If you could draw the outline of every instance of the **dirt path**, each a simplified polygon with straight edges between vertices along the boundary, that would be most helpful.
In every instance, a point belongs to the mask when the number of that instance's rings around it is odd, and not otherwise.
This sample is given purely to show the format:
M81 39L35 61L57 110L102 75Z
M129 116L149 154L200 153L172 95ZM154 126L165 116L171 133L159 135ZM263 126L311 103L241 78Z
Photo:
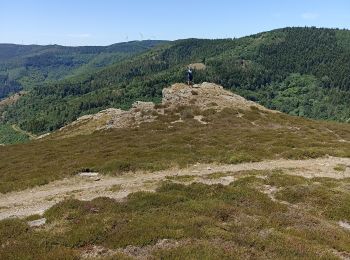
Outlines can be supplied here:
M124 198L130 193L142 190L153 190L158 186L159 182L163 180L168 176L185 176L187 175L196 176L195 181L212 184L213 183L220 183L227 184L233 181L237 172L247 170L261 170L284 169L288 174L299 175L309 178L316 177L345 178L350 177L350 158L338 158L330 157L326 158L307 160L284 160L266 161L254 163L246 163L235 165L215 165L197 164L185 169L172 169L151 173L140 172L136 173L128 173L118 177L104 176L99 176L100 180L96 181L96 177L86 177L76 176L71 178L53 182L46 185L18 192L13 192L0 195L0 219L11 217L23 217L35 214L42 214L44 211L58 202L71 197L83 200L89 200L102 196L114 198L120 200ZM205 176L217 172L230 172L232 176L227 176L213 180L206 179ZM346 171L338 171L333 168L340 165L344 166Z
M36 139L37 137L37 136L29 132L27 132L23 130L18 126L16 125L12 125L12 129L17 132L21 134L23 134L29 136L30 139L33 140L31 139Z

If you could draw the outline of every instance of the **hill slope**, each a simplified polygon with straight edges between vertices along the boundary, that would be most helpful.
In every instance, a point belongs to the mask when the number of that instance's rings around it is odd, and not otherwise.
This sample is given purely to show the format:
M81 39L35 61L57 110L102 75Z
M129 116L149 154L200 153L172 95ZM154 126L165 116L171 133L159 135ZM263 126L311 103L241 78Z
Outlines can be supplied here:
M21 89L30 89L35 86L42 85L46 82L51 82L82 73L86 73L94 71L132 56L146 51L160 44L166 43L164 41L143 41L139 42L132 42L116 44L104 47L100 46L89 47L68 47L56 45L41 46L39 45L28 45L0 44L0 99L5 97L10 93L16 92Z
M349 99L350 73L350 32L346 30L307 28L285 28L238 39L230 40L202 40L192 39L176 41L111 66L95 73L86 74L42 87L34 88L32 92L7 111L6 121L19 124L21 128L34 133L42 133L59 128L83 115L93 113L112 107L125 109L130 107L135 100L160 101L162 89L170 84L184 80L184 70L188 63L205 63L205 69L195 71L195 81L200 83L205 81L217 83L267 107L295 115L321 119L330 119L348 122L350 115Z
M84 134L90 134L96 131L117 128L123 128L138 127L142 124L148 122L148 123L156 121L159 116L165 116L169 110L174 110L183 109L183 107L190 107L192 108L176 114L181 117L178 121L171 122L169 126L174 123L182 122L183 117L192 117L200 123L205 124L209 124L202 120L201 112L211 109L212 113L219 112L226 108L231 109L250 110L253 108L274 113L275 111L268 110L262 106L247 100L238 95L226 90L221 86L209 83L203 83L197 84L192 87L184 84L175 84L168 88L163 89L162 94L162 103L156 105L152 102L142 102L138 101L133 104L131 109L127 111L116 109L109 109L101 111L96 114L82 116L72 123L60 129L52 136L59 137L68 137Z
M0 192L6 192L45 183L74 174L80 171L98 171L102 173L110 173L139 170L157 170L167 168L172 165L181 167L198 162L208 163L212 162L235 163L268 159L289 158L293 159L314 158L327 155L346 157L350 157L350 125L331 122L318 122L271 111L243 98L226 91L222 87L206 83L192 88L182 84L177 84L163 91L163 104L156 105L143 102L129 111L113 111L109 113L103 112L83 118L53 134L27 144L0 147L0 156L8 158L1 161ZM14 172L21 172L15 176Z
M161 104L139 103L129 111L117 111L110 119L103 118L104 112L86 117L46 137L24 144L0 146L0 166L0 223L0 255L6 259L77 259L81 258L134 259L218 259L277 258L335 259L348 257L350 250L349 221L350 129L348 124L310 120L272 111L228 91L214 84L205 83L192 88L183 84L176 84L162 91L163 99ZM119 124L125 121L122 115L126 115L128 124Z

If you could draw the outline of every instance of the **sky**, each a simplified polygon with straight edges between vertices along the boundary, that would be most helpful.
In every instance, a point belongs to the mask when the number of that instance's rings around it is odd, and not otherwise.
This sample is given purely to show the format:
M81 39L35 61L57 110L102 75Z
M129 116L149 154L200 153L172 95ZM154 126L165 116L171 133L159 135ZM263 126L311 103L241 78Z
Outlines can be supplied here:
M350 29L350 0L344 0L0 0L0 43L33 44L57 44L69 46L88 45L107 45L119 42L150 39L165 40L172 40L188 38L235 38L269 30L290 26L313 26L320 27Z

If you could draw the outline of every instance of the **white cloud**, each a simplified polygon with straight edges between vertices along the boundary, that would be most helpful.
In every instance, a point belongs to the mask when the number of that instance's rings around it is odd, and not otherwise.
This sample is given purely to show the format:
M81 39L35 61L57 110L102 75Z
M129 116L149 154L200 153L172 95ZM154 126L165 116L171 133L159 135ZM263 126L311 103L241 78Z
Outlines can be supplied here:
M80 34L69 34L66 36L73 38L90 38L92 35L88 33L82 33Z
M301 15L303 19L308 20L314 20L318 18L319 18L320 15L318 13L308 12L306 13L304 13Z

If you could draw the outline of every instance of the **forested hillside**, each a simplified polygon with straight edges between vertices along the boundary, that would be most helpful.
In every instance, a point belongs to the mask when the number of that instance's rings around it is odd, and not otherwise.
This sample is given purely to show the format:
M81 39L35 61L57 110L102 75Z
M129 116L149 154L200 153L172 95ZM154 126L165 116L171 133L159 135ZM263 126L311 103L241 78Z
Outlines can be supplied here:
M84 114L93 113L108 107L128 108L134 100L152 100L156 101L160 98L162 89L172 83L184 81L185 66L190 63L200 62L206 65L206 70L195 71L195 83L207 81L220 84L251 100L258 102L265 106L295 115L321 119L349 121L350 115L350 31L344 30L307 28L286 28L238 39L216 40L204 40L192 39L175 41L121 61L96 72L94 68L99 67L87 65L86 73L80 73L76 76L33 86L29 94L7 110L4 121L18 124L25 130L36 133L42 133L57 129ZM63 78L52 72L49 66L44 65L37 71L49 73L52 79ZM84 71L86 67L80 66L80 72ZM33 68L35 62L28 67ZM22 78L22 83L27 80Z
M17 91L21 88L30 89L35 86L42 85L46 82L51 84L51 82L82 73L88 73L117 62L136 54L142 53L159 44L163 43L163 41L148 41L136 42L121 43L103 47L102 46L72 47L68 47L56 45L43 46L35 45L26 45L0 44L0 98L4 97L9 93Z
M0 145L10 144L21 143L25 142L29 140L29 138L26 134L15 131L10 125L4 124L0 124Z

